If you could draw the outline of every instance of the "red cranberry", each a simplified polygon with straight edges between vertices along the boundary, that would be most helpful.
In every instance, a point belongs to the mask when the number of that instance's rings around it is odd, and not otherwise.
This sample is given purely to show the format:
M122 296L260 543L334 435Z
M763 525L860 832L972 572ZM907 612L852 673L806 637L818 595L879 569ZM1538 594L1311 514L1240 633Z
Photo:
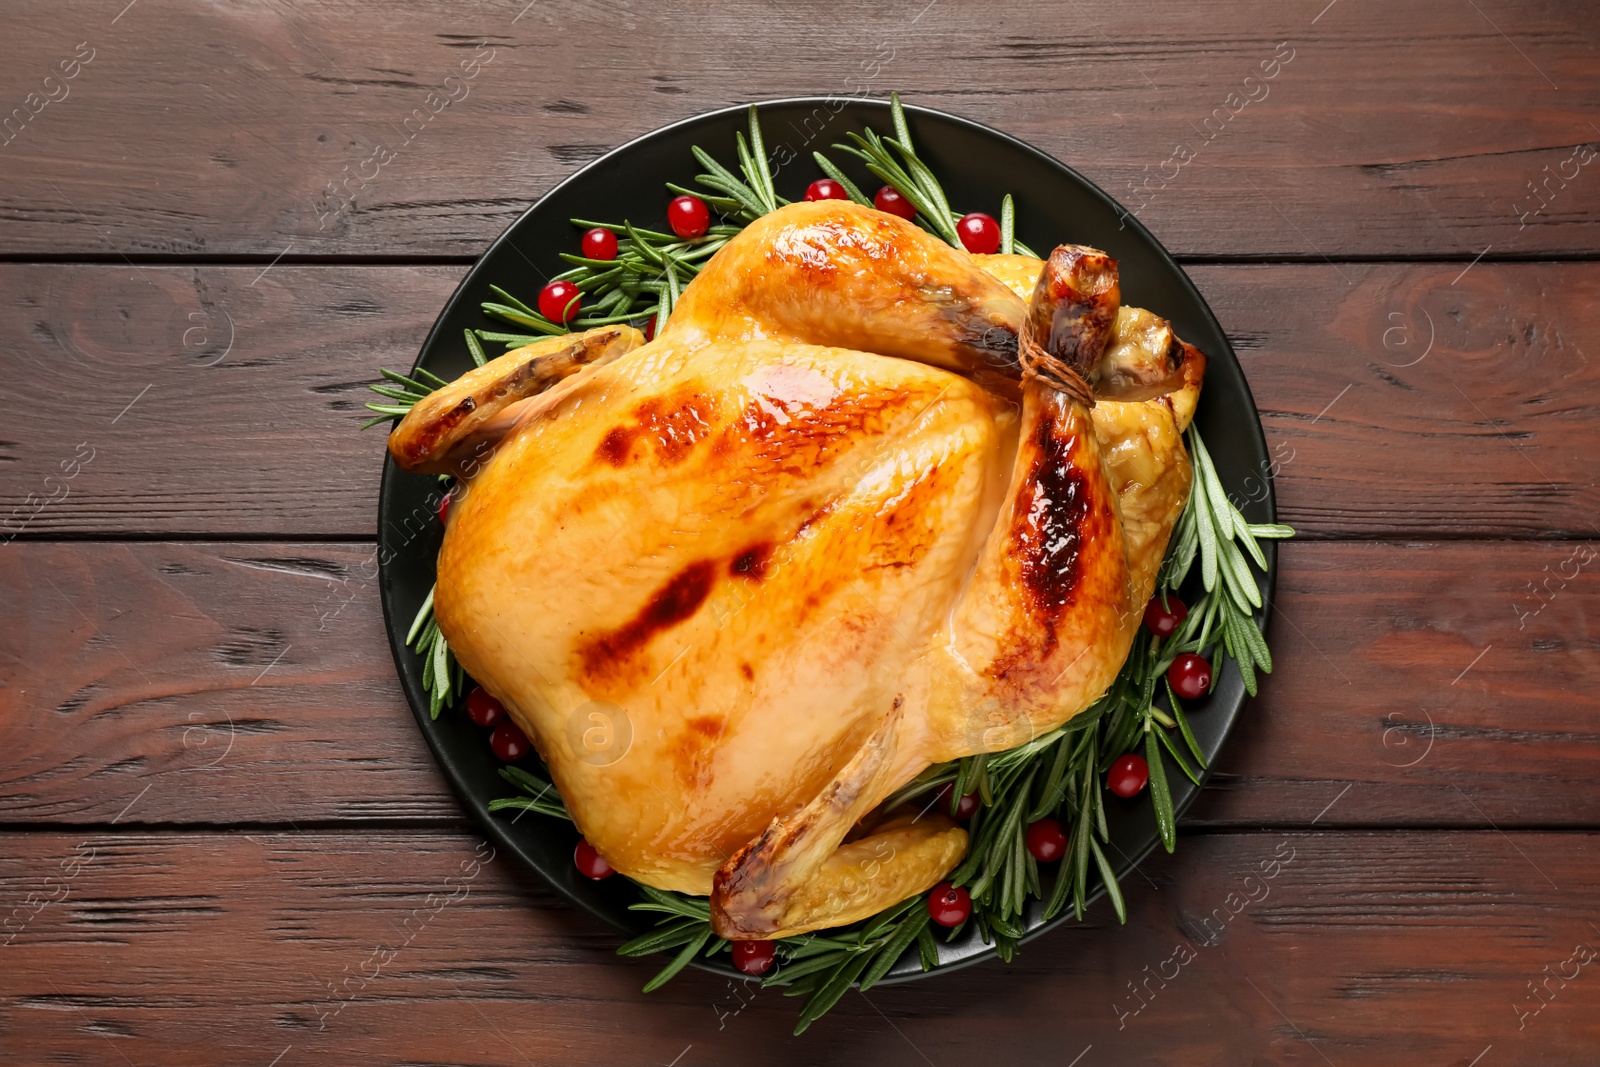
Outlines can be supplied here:
M947 783L937 792L934 810L963 821L970 818L978 809L980 802L978 794L974 792L962 796L952 812L951 798L953 794L953 783Z
M538 300L538 309L544 317L555 323L566 323L576 316L581 305L579 288L568 280L557 280L549 283L541 290Z
M618 239L613 231L600 227L596 227L584 232L581 242L582 255L589 259L610 261L615 259L618 253Z
M808 201L835 200L842 200L850 198L842 184L832 179L824 178L813 182L808 186L804 199Z
M913 219L916 214L916 206L900 192L891 186L885 185L877 193L874 198L874 205L878 210L886 212L908 220Z
M508 719L502 703L481 687L476 687L466 697L466 708L469 718L478 726L487 728L496 726Z
M441 498L439 506L438 513L441 524L446 524L452 500L452 493L447 493Z
M653 340L656 332L656 315L652 315L646 322L643 331L646 342Z
M580 873L593 880L602 880L614 874L614 870L586 839L581 839L574 851L574 862Z
M970 915L972 907L970 894L966 888L956 887L948 882L942 882L930 891L927 906L932 921L944 927L956 927L965 921Z
M957 232L963 246L968 252L975 254L991 254L999 252L1001 241L1001 229L995 219L985 213L969 213L961 218L956 225Z
M1068 840L1057 819L1046 817L1029 825L1025 836L1027 849L1038 862L1052 862L1061 858L1066 852Z
M1124 755L1114 762L1107 774L1107 785L1113 793L1124 798L1131 798L1144 789L1149 777L1149 767L1144 757L1134 753Z
M1186 605L1174 595L1168 594L1164 606L1160 596L1154 597L1147 605L1143 618L1144 624L1151 633L1158 637L1166 638L1172 636L1186 619L1188 612Z
M753 976L763 975L771 969L775 960L775 945L773 941L755 940L739 940L732 943L731 951L733 964L742 973Z
M1197 699L1209 692L1212 681L1212 668L1209 662L1193 652L1178 655L1169 668L1167 677L1176 694L1185 699Z
M683 195L677 197L670 202L667 213L670 227L679 237L687 239L700 237L707 232L710 222L709 210L704 201L695 196Z
M516 763L528 755L531 747L527 738L517 726L508 720L497 724L490 736L490 745L495 757L506 763Z

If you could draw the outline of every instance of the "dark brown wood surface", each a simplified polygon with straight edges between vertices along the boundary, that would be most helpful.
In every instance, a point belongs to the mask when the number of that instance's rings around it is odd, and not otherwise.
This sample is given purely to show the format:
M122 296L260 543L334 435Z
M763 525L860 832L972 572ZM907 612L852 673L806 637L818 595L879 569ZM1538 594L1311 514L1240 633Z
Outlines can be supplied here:
M996 5L916 0L903 8L642 2L376 5L337 0L201 7L164 0L21 4L8 10L0 38L0 715L0 1061L24 1063L652 1063L1451 1064L1600 1063L1600 883L1600 577L1600 171L1586 146L1600 142L1600 17L1580 2L1430 0ZM1127 880L1128 926L1106 909L1027 944L1018 959L846 998L834 1014L793 1040L794 1001L695 972L642 996L655 962L616 958L617 938L483 845L426 751L402 699L370 582L382 432L354 430L377 367L406 365L471 258L538 195L610 146L709 108L794 94L885 95L889 89L1019 135L1101 182L1180 256L1238 348L1276 458L1279 513L1302 532L1284 551L1271 641L1278 666L1242 719L1178 842ZM397 153L341 207L327 191L382 144ZM459 97L419 125L415 112L435 90Z
M356 432L377 366L407 367L464 268L443 266L168 266L0 265L0 290L15 297L0 314L0 344L19 361L8 422L0 430L0 455L15 461L0 488L0 516L26 503L28 493L50 496L42 481L83 443L95 454L64 495L30 518L24 537L118 536L372 537L384 431ZM1307 538L1580 537L1600 535L1600 495L1593 458L1600 449L1600 362L1584 350L1600 332L1600 263L1517 264L1378 264L1210 265L1189 268L1239 352L1280 470L1277 489L1281 516Z
M104 825L147 785L150 792L121 821L145 824L290 823L398 819L456 824L460 817L403 703L390 661L367 543L18 543L0 552L0 598L30 624L0 633L0 656L12 683L0 696L0 750L9 753L0 787L0 823ZM1483 545L1470 542L1366 543L1293 543L1283 551L1272 643L1278 667L1248 711L1189 823L1218 829L1319 824L1591 827L1600 822L1600 780L1588 772L1600 752L1600 699L1594 691L1596 644L1587 621L1600 614L1600 576L1593 561L1563 588L1555 578L1541 599L1525 587L1553 573L1585 543L1517 542L1495 546L1496 566L1486 569Z
M113 23L119 4L28 0L8 13L9 34L0 54L13 107L83 41L94 57L8 146L0 241L24 254L474 255L537 196L581 163L669 121L756 98L889 92L1002 127L1071 164L1135 207L1177 253L1301 257L1532 255L1591 251L1600 230L1600 185L1589 172L1562 185L1559 164L1595 134L1597 20L1581 3L1466 4L1435 0L1372 9L1356 0L1274 0L1171 6L1155 0L1093 6L1062 0L1001 7L941 1L844 9L822 4L777 14L760 2L485 4L469 10L438 0L383 11L349 0L202 10L175 0L143 0ZM333 213L327 185L358 175L381 143L396 157L353 184L355 208ZM1528 182L1543 182L1547 165L1557 174L1540 215ZM462 58L480 55L473 78L460 80ZM1163 167L1182 143L1194 159Z
M471 831L333 831L280 828L223 833L38 832L0 837L0 889L23 904L6 951L8 996L0 1020L16 1062L42 1062L68 1048L88 1062L185 1064L362 1061L467 1064L756 1063L786 1064L1079 1063L1467 1064L1490 1048L1500 1063L1589 1063L1600 1034L1594 999L1596 929L1581 902L1600 893L1600 839L1591 833L1387 832L1270 832L1185 835L1175 856L1151 859L1128 883L1128 925L1099 905L1079 924L1027 944L1010 966L994 960L932 980L853 993L800 1040L786 1038L796 1005L774 991L692 971L640 1004L653 964L614 956L615 936L567 910Z

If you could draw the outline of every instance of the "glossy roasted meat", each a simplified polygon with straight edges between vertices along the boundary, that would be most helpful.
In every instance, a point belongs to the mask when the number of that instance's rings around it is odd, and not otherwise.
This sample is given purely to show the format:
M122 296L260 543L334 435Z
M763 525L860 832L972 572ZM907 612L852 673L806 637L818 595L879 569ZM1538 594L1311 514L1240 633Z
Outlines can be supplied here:
M877 810L886 798L931 763L1013 747L1060 725L1103 693L1125 658L1191 477L1180 439L1197 400L1205 359L1150 313L1120 307L1115 262L1092 249L1059 248L1047 263L1016 256L969 257L895 217L839 201L789 205L749 226L704 268L654 342L615 326L514 351L420 403L390 437L397 462L464 477L440 554L435 613L464 668L502 702L535 743L581 832L616 869L651 886L711 896L714 927L726 937L774 938L861 919L938 882L965 853L966 833L943 814ZM594 749L595 722L610 746Z

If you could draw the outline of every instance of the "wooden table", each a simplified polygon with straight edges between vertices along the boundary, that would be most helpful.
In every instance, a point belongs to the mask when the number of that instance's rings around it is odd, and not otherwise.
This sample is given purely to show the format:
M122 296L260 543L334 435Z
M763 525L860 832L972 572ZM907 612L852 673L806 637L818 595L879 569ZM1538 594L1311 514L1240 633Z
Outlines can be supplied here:
M18 0L0 42L0 105L11 110L0 151L0 509L15 536L0 553L0 1061L22 1063L592 1063L1507 1064L1600 1062L1599 730L1600 178L1600 66L1592 6L1524 0L1234 2L1222 5L912 2L783 10L748 2L415 3ZM890 91L1011 131L1078 168L1130 206L1180 258L1235 340L1278 460L1281 514L1301 535L1283 551L1272 677L1246 714L1178 844L1128 880L1125 928L1105 908L1025 946L1018 959L850 997L801 1039L790 1038L795 1002L698 972L641 996L658 962L618 959L616 938L503 858L486 861L458 895L444 881L488 853L446 788L402 700L369 580L382 437L354 429L377 367L406 365L465 267L525 206L584 161L664 123L746 99ZM472 54L492 54L470 81L446 80ZM455 99L407 125L434 92Z

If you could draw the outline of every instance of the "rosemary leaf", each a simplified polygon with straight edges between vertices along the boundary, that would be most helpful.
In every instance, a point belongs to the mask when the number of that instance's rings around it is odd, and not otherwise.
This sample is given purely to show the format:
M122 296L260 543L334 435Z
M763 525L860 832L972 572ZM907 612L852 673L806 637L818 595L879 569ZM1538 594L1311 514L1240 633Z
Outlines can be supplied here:
M687 918L709 922L710 914L709 905L705 899L659 890L639 882L638 887L648 902L629 906L631 910L659 909Z
M1233 540L1219 540L1219 568L1223 574L1225 586L1242 613L1249 615L1253 609L1261 607L1261 598L1258 587L1243 554Z
M768 211L775 211L780 205L780 198L777 196L766 153L764 141L755 105L751 104L748 110L748 120L751 154L754 158L754 166L747 173L752 180L760 185Z
M503 343L509 348L520 347L541 340L540 337L522 334L508 334L478 329L474 331L481 340L494 343Z
M1253 660L1249 653L1248 641L1242 641L1235 632L1225 631L1232 646L1229 650L1248 694L1253 697L1257 694L1257 682ZM1250 629L1255 629L1251 624L1243 624Z
M510 797L508 798L495 798L489 802L488 809L492 812L504 810L528 810L551 817L571 819L563 804L557 802L545 801L524 797Z
M1267 565L1265 557L1249 524L1245 521L1243 515L1230 502L1231 520L1235 540L1244 547L1259 568L1265 570Z
M1159 744L1155 735L1160 729L1153 727L1146 731L1145 756L1149 769L1149 787L1162 843L1168 854L1174 851L1176 842L1173 806Z
M1203 441L1196 432L1189 435L1191 451L1200 474L1198 481L1206 493L1208 509L1215 524L1218 536L1224 540L1232 537L1232 508Z
M1169 731L1159 728L1152 728L1151 733L1156 736L1162 745L1177 764L1179 768L1195 785L1199 785L1200 781L1197 775L1190 767L1171 739Z
M492 292L501 297L505 304L528 315L537 316L538 312L501 287L491 284L489 288Z
M1217 532L1208 505L1208 493L1201 484L1191 487L1190 499L1187 507L1194 510L1199 543L1202 571L1202 585L1208 592L1215 588L1217 569Z
M1169 681L1163 677L1173 715L1177 722L1180 731L1191 753L1197 762L1200 768L1204 769L1207 765L1203 752L1189 725L1180 703Z
M642 988L642 992L649 993L665 984L688 964L705 945L713 934L708 924L701 931L695 939L684 945L683 949L673 961L653 978Z
M655 336L659 336L667 323L672 309L672 303L669 299L667 289L662 289L658 296L658 301L654 317Z
M1295 536L1295 531L1292 527L1285 524L1249 524L1248 528L1253 537L1268 539L1287 539Z
M680 946L699 937L703 930L709 933L709 925L695 919L679 919L658 927L627 942L617 949L617 954L627 956L646 955Z
M1254 660L1265 673L1271 673L1273 666L1270 650L1259 628L1252 621L1241 624L1240 629L1241 635L1249 646Z
M962 247L954 225L955 217L937 181L927 167L915 155L897 142L891 141L891 145L901 152L906 170L928 208L926 214L935 231L958 248Z
M869 207L873 206L873 200L865 195L839 168L819 152L814 152L813 157L818 166L826 175L839 183L853 202Z
M793 1032L798 1037L814 1022L834 1006L870 962L871 956L867 953L860 953L845 964L808 999L801 1012L798 1023Z
M464 338L470 355L476 366L484 366L487 360L481 345L471 329L464 329Z
M1107 893L1120 923L1126 923L1126 908L1115 873L1098 843L1091 838L1089 845Z
M864 992L884 977L928 925L930 917L927 907L918 907L902 920L892 935L877 952L871 964L862 974L859 987ZM912 899L917 905L922 903L921 897Z
M415 642L419 633L432 619L434 599L436 586L431 586L428 594L414 619L405 639L405 643L409 648Z
M609 230L620 237L626 234L631 238L636 234L656 242L672 242L680 240L675 234L643 229L636 230L627 223L609 223L574 218L569 220L578 229L588 229L599 228Z
M745 186L752 194L761 210L759 215L775 209L768 202L765 189L757 175L756 166L750 147L742 132L735 132L735 147L740 169L746 179Z
M857 935L856 940L859 945L865 946L867 942L871 941L888 925L922 902L920 897L912 896L881 912L866 924Z
M766 980L763 984L778 984L782 982L793 982L814 973L825 973L835 972L837 968L855 958L866 958L871 954L868 950L845 949L831 951L785 964L779 973Z
M1055 811L1059 806L1068 784L1068 772L1070 768L1070 760L1077 743L1077 736L1065 733L1055 744L1056 751L1043 782L1043 789L1033 808L1029 812L1027 818L1030 823L1038 820Z
M666 273L667 289L664 294L666 298L664 305L666 315L669 317L678 300L680 295L675 265L670 259L666 261Z
M420 396L433 391L433 387L428 386L387 368L380 368L379 372L383 377L416 393Z
M485 302L482 306L485 313L508 322L527 327L552 336L568 332L563 328L539 315L525 313L513 307Z
M1080 815L1074 831L1074 852L1072 896L1075 917L1081 921L1086 904L1087 892L1087 867L1092 838L1091 824L1093 796L1100 775L1086 776L1080 801Z
M640 232L633 227L630 222L625 220L623 225L633 248L637 250L643 258L658 267L666 265L660 250L640 236Z
M929 971L939 963L938 947L927 924L922 924L919 928L917 936L919 959L923 972Z

